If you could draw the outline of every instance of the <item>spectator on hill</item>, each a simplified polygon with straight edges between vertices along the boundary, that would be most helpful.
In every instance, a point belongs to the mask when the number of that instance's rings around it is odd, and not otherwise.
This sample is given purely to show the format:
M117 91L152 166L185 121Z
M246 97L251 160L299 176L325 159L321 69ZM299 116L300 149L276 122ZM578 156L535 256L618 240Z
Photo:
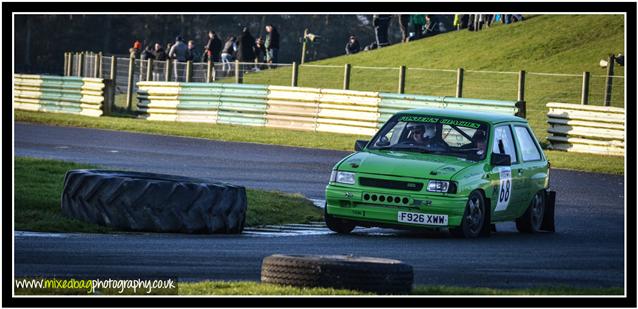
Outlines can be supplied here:
M439 32L439 28L438 23L436 19L433 15L426 15L425 17L426 23L424 27L424 37L432 36L438 34Z
M279 34L276 28L273 25L269 24L265 28L266 32L267 32L265 41L264 45L266 50L266 60L269 64L278 62L279 40Z
M188 49L187 45L183 41L182 36L177 36L175 44L173 44L169 52L169 57L175 60L174 65L174 73L175 81L179 81L179 74L178 69L181 65L180 63L186 62L188 58Z
M150 45L147 45L143 52L142 51L140 59L142 60L155 59L155 54L154 56L153 51Z
M266 52L265 46L264 45L264 41L262 37L258 37L255 42L254 52L255 54L255 62L257 63L261 63L265 62Z
M423 27L425 24L425 15L421 14L415 14L410 16L410 22L412 25L414 33L414 40L417 40L421 38L423 33Z
M383 15L375 14L372 21L375 32L375 35L377 48L380 48L389 45L388 38L388 27L391 19L391 15Z
M142 46L140 41L138 40L137 39L134 43L132 48L130 50L129 48L130 56L133 57L138 58L140 55Z
M210 60L215 63L220 62L220 56L222 49L222 43L214 31L209 31L208 34L209 39L206 45L205 44L206 61Z
M254 48L255 46L255 39L250 33L247 27L243 27L242 32L238 38L237 49L237 59L241 62L253 62L255 58Z
M167 57L167 55L165 51L161 46L160 43L155 43L154 49L153 52L155 59L155 60L160 61L166 61Z
M399 19L399 24L402 37L401 43L407 43L409 40L409 29L410 15L400 14L402 15L398 15Z
M230 36L225 43L221 54L221 60L223 64L223 71L226 72L226 75L229 75L231 70L231 62L234 61L234 55L237 49L236 43L236 39L234 36Z
M523 21L524 18L523 15L519 14L514 14L512 15L511 16L511 22L514 23L514 22Z
M351 35L347 44L346 45L345 50L347 55L358 53L360 50L360 45L355 35Z
M195 56L196 58L197 52L195 46L195 44L193 40L189 40L188 43L187 61L195 61Z

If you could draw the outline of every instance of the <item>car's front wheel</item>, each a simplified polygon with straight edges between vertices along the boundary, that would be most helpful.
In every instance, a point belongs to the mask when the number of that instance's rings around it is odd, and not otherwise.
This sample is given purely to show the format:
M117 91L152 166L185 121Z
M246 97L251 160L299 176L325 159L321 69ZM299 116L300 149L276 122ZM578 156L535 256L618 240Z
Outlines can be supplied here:
M348 234L357 226L352 222L344 219L336 218L332 216L327 213L327 205L324 205L324 219L326 224L329 229L335 232L342 234Z
M534 196L527 209L525 213L520 217L516 219L516 226L518 231L524 233L535 233L540 231L545 210L545 195L543 191L538 191Z
M485 222L486 214L486 209L485 200L482 193L479 191L473 191L470 195L467 202L464 214L459 227L450 229L451 234L456 237L463 238L474 238L478 237L483 229L484 224L490 224Z

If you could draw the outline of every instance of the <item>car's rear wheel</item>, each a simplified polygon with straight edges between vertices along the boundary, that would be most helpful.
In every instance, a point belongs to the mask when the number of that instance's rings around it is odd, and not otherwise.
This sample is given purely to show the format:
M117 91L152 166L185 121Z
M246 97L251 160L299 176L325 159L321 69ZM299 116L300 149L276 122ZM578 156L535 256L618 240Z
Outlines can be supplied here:
M545 211L545 195L543 191L538 191L534 196L527 209L524 214L520 217L516 219L516 226L518 231L524 233L534 233L539 232L541 227L543 218Z
M479 236L483 228L483 224L490 224L485 222L486 214L486 209L485 200L482 193L479 191L473 191L470 195L467 202L464 214L459 227L450 229L450 232L453 236L461 238L475 238Z
M327 205L324 205L324 219L326 224L329 229L335 232L342 234L347 234L351 232L356 226L353 222L345 219L336 218L332 216L327 213Z

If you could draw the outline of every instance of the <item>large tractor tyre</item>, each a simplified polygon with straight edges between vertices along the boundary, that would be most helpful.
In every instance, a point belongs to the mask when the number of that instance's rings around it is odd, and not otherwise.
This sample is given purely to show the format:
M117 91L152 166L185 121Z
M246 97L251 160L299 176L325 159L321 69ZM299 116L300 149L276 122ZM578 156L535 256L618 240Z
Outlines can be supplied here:
M243 231L247 207L245 187L221 183L213 183L200 179L169 175L122 171L90 170L69 170L65 176L61 205L63 214L84 221L123 230L136 231L195 233L224 233L235 234Z
M327 205L324 205L324 220L327 227L331 230L340 234L349 234L356 226L354 223L345 219L336 218L332 216L327 213Z
M544 191L538 191L534 196L528 207L523 215L515 220L517 230L522 233L536 233L540 231L542 226L543 220L545 216L545 196Z
M357 290L382 294L409 294L413 284L413 267L397 260L379 258L338 255L272 255L265 258L262 263L261 276L261 282L302 287L316 287Z

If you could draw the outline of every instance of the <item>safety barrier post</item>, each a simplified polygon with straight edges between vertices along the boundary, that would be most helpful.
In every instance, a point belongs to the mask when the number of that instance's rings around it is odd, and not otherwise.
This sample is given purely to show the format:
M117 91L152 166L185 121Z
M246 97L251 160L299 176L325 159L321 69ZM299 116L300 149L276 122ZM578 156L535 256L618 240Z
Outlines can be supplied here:
M516 106L518 109L518 111L516 115L522 118L526 118L526 112L525 91L525 80L526 72L522 69L520 72L519 70L518 89L518 94Z
M129 59L128 81L127 86L127 95L126 104L127 112L132 112L132 99L133 93L134 73L135 59L135 55L131 55Z
M457 77L456 96L458 98L462 98L462 94L464 75L464 69L462 68L458 68L457 71Z
M185 82L191 82L192 74L192 61L187 61L186 66L186 73Z
M213 65L212 61L209 59L207 64L206 79L206 83L210 83L212 81L212 77Z
M604 95L604 106L610 106L612 94L612 89L613 79L612 77L614 73L614 66L615 58L613 54L610 54L608 60L607 68L606 85Z
M67 69L67 76L71 76L72 74L73 57L73 53L71 52L70 51L68 56L69 58L69 62L68 60L66 71Z
M240 69L240 65L239 60L235 60L235 83L241 84L243 82L243 78L242 73Z
M113 110L115 93L115 80L113 79L104 79L103 81L105 86L103 92L104 99L103 104L103 114L106 115L111 115Z
M115 55L114 54L111 58L110 77L111 81L112 79L115 86L116 86L117 68L117 59Z
M581 103L582 105L586 105L588 104L589 94L590 74L590 72L583 72L583 76L581 94Z
M297 87L298 83L298 65L295 63L297 62L292 62L292 77L291 86L293 87Z
M95 55L94 72L94 77L99 78L101 78L102 74L101 73L102 53L101 52Z
M68 52L65 52L64 55L64 61L63 74L64 76L68 76L67 74L68 58Z
M406 67L405 65L401 65L399 69L399 77L398 92L399 94L403 94L405 91L405 83L406 71Z
M344 69L344 73L343 88L344 90L348 90L350 85L351 65L350 64L345 64Z
M80 77L82 77L83 73L84 61L84 52L80 52L78 56L78 65L77 63L78 71L77 76Z
M172 60L169 58L168 57L166 61L165 72L165 81L168 82L170 81L171 72L171 68Z
M144 80L149 81L153 81L153 59L151 58L150 57L147 61L147 64L146 79Z

